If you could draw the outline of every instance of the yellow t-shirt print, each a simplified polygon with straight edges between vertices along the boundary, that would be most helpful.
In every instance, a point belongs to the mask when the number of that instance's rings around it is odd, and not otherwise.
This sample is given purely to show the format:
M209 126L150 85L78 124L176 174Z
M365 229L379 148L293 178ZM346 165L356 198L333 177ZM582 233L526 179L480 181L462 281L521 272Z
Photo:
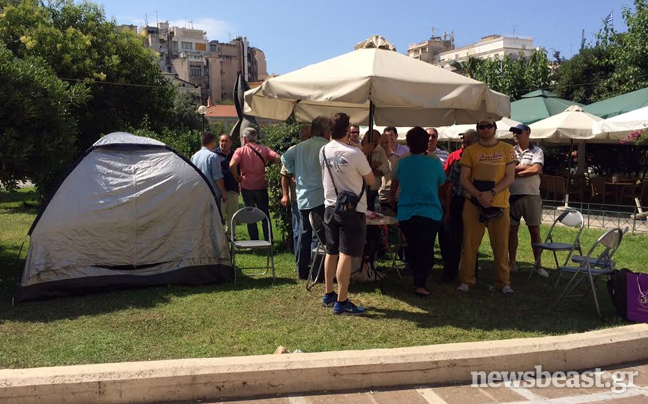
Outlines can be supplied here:
M496 184L504 178L507 164L515 164L517 160L513 146L503 142L499 142L495 145L490 147L485 147L477 143L470 146L465 149L460 160L460 165L472 168L471 181L477 180L482 181L492 181ZM492 202L492 206L503 208L508 208L510 194L508 188L495 195Z

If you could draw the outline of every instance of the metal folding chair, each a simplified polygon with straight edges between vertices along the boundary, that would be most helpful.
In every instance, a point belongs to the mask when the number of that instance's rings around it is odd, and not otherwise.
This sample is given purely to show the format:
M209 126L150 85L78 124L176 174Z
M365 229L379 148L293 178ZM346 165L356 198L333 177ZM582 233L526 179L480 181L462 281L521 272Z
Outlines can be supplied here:
M306 285L306 289L310 291L318 280L324 265L324 258L327 252L325 246L325 240L320 239L320 233L318 230L323 226L321 217L316 212L310 212L309 216L309 220L311 227L315 233L317 238L317 246L312 251L312 260ZM317 265L317 271L314 275L315 267L319 257L319 265Z
M396 270L399 277L402 281L402 276L400 270L396 264L396 260L401 252L407 247L407 243L404 236L401 231L397 226L392 225L385 227L386 237L386 244L388 245L389 251L393 253L392 256L392 260L390 270ZM389 236L393 233L396 234L397 239L392 241Z
M248 267L248 269L260 269L265 268L265 271L257 273L249 274L255 276L267 274L269 269L272 268L273 285L276 279L275 272L272 239L272 233L270 227L270 222L264 212L257 208L253 207L244 207L236 212L231 219L231 238L230 249L232 264L234 271L234 282L237 283L236 250L267 250L267 261L265 267ZM235 228L238 223L250 224L255 223L262 222L262 226L264 219L268 229L269 240L235 240Z
M564 266L560 268L561 272L566 273L573 273L572 277L557 300L551 308L555 308L562 299L566 297L580 297L582 301L591 290L593 296L597 313L603 320L601 313L597 295L596 282L599 277L607 275L612 275L614 272L614 263L612 259L619 247L623 238L624 231L618 227L607 231L598 239L577 267L570 267ZM573 294L580 285L585 285L585 289L583 294ZM595 255L597 250L603 249L598 255ZM589 279L589 284L583 282Z
M584 220L582 215L577 209L568 209L556 218L549 231L548 235L543 243L533 243L531 247L541 249L540 253L529 276L531 278L538 268L554 270L553 269L557 270L559 274L556 284L557 285L560 279L560 266L567 266L574 252L577 251L582 255L580 243L580 237L584 228ZM557 241L553 233L558 223L564 226L578 229L576 237L570 242ZM546 250L551 251L553 255L555 263L555 268L548 268L541 265L541 261L542 253ZM568 252L567 257L562 265L559 262L557 252Z

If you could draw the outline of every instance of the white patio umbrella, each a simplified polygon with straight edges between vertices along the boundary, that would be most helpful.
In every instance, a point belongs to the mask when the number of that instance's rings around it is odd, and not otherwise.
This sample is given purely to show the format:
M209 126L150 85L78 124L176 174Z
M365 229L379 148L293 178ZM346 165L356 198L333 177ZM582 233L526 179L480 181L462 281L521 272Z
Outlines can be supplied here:
M586 112L579 106L575 105L569 107L563 112L529 125L531 129L530 139L535 140L542 140L548 143L568 143L572 141L593 139L594 137L592 130L594 124L602 120L601 118Z
M461 141L459 134L464 133L470 129L476 130L476 123L447 126L436 128L439 132L439 139L453 141ZM496 122L497 127L496 136L501 139L513 139L511 131L510 133L510 128L521 123L505 117Z
M563 112L534 123L530 125L531 131L530 139L535 140L542 140L547 143L569 143L570 152L573 148L574 141L579 141L581 152L578 153L579 163L578 161L579 171L583 170L585 166L584 145L586 140L594 139L592 128L595 123L602 121L602 118L595 116L584 111L580 106L572 105ZM568 172L567 187L569 187L571 172L571 165L572 159L569 158L570 166ZM565 204L567 207L569 200L568 189L565 193Z
M353 123L370 125L370 114L374 116L371 125L398 126L412 126L449 125L455 123L474 123L481 119L492 119L497 120L510 115L509 97L491 90L483 83L417 60L395 52L375 48L357 50L286 74L268 79L259 87L245 92L245 114L285 121L293 112L297 121L309 122L318 116L331 116L338 112L348 113Z
M622 140L628 135L638 130L642 130L648 128L648 106L619 115L598 122L593 125L593 133L596 138L604 138L618 140Z

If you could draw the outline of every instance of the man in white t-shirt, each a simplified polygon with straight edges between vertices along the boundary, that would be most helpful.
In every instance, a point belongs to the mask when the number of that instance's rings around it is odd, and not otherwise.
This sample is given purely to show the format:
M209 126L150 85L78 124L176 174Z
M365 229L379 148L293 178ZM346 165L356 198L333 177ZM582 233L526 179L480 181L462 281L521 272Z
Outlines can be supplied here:
M356 315L364 314L367 309L355 305L347 298L353 257L361 257L364 248L366 231L365 213L367 209L367 201L364 184L372 186L375 180L372 170L364 154L357 148L348 145L349 131L349 117L343 113L337 113L330 120L329 126L332 140L321 149L320 156L325 202L324 225L326 233L325 285L326 291L321 303L328 307L333 306L333 314ZM336 204L339 193L349 191L360 197L356 209L343 212L336 211ZM333 291L333 278L337 278L338 286L338 294Z
M523 217L529 230L531 238L531 243L541 243L540 226L542 219L542 200L540 194L540 176L544 163L544 155L541 148L530 143L530 135L531 129L526 124L520 124L509 129L514 133L514 138L516 145L514 149L519 163L515 168L515 177L513 182L510 186L510 219L509 252L509 266L511 271L517 270L516 256L518 245L518 232L521 218ZM535 272L544 277L550 276L545 270L538 266ZM533 252L535 261L538 262L540 251L534 248Z

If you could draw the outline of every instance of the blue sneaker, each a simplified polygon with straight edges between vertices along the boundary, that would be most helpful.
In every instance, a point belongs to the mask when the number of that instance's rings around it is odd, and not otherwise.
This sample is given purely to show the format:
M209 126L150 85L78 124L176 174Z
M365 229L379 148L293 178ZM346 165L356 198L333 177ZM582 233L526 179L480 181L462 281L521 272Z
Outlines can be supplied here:
M361 315L365 313L366 309L365 307L357 306L348 300L348 299L344 302L335 302L333 309L333 314L338 315Z
M327 307L331 307L336 303L338 296L338 294L334 291L330 294L324 294L322 298L322 306Z

